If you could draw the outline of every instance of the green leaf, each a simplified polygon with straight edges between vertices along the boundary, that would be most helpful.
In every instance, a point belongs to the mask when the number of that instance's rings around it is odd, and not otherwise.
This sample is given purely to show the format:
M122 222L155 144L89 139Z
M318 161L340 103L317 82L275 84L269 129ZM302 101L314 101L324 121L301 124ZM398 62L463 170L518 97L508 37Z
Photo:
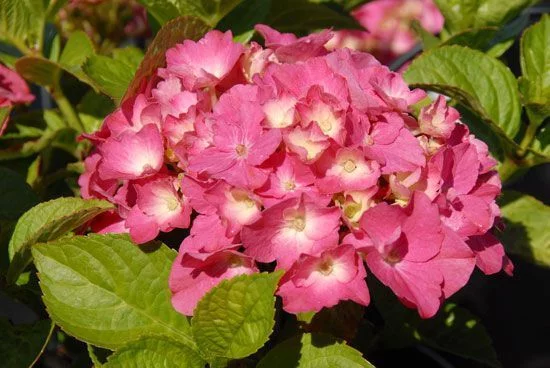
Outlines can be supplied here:
M63 238L53 242L33 246L32 251L40 280L44 303L53 321L69 334L96 346L112 349L116 349L143 336L168 336L193 349L195 345L191 337L190 327L186 317L176 312L171 305L168 278L172 263L176 255L174 251L156 241L137 247L126 235L98 235L94 235Z
M64 66L54 61L37 56L25 56L17 60L15 64L16 71L27 80L44 87L50 87L59 88L59 81L64 72L93 87L95 87L89 79L79 70L69 70Z
M134 76L135 70L129 68L125 62L101 55L93 55L83 64L82 68L84 72L93 82L99 90L116 100L120 100L126 91Z
M279 280L282 275L280 272L237 276L231 279L223 281L204 296L196 307L192 321L192 330L197 344L202 353L207 356L217 356L231 358L243 358L257 351L268 339L274 326L275 302L274 294Z
M267 24L281 32L289 32L301 34L308 33L321 28L350 29L362 29L354 18L336 11L325 5L312 3L306 0L278 0L273 1L271 10L266 20Z
M144 57L144 53L141 49L134 47L126 47L124 48L118 48L113 50L113 59L120 61L127 65L131 70L136 71Z
M550 217L550 207L545 205L533 197L513 191L504 191L504 195L500 198L501 210L505 225L505 230L499 237L508 252L518 255L526 259L545 266L550 266L550 233L548 230L548 220Z
M179 16L193 16L199 18L208 24L213 27L227 14L243 0L139 0L156 19L162 25L171 20Z
M30 186L26 183L25 179L14 171L0 166L0 220L16 220L24 213L37 203L38 203L38 197L32 190Z
M310 2L315 3L336 3L346 11L349 11L358 6L364 3L368 2L368 0L309 0Z
M532 143L530 149L534 151L539 154L544 156L550 160L550 124L547 124L539 130Z
M414 20L411 25L412 29L420 39L422 42L423 50L428 50L433 48L437 46L441 43L440 39L422 27L419 21Z
M486 55L479 51L456 45L454 46L445 46L428 51L414 60L405 73L404 77L407 82L415 86L439 92L449 96L470 107L487 121L497 133L512 140L520 129L521 104L520 106L518 87L514 76L508 68L498 60Z
M143 81L151 77L159 67L165 66L166 61L165 56L166 51L177 43L181 43L183 39L198 40L211 28L206 23L195 17L186 16L176 18L164 25L156 35L154 39L149 46L146 53L135 74L134 78L130 84L122 101L129 97L135 96L140 89Z
M0 319L0 329L2 332L0 335L0 357L2 357L2 366L13 368L26 368L34 366L40 356L44 350L50 338L54 328L54 324L48 320L42 320L30 325L12 325L5 319Z
M472 49L476 49L482 51L487 50L490 46L491 42L494 38L497 33L498 29L497 27L485 27L483 28L469 29L455 34L451 37L444 41L440 46L457 45L461 45L466 46Z
M141 50L131 47L121 49L115 49L113 52L113 57L109 57L101 55L91 55L82 66L83 71L92 82L95 87L116 101L120 100L128 88L143 57Z
M284 367L307 368L334 368L338 367L355 368L374 368L374 366L363 358L360 352L345 344L345 342L336 339L328 335L318 334L308 334L306 333L283 342L268 352L266 356L258 363L257 368L275 368Z
M82 72L81 67L88 57L94 54L94 48L93 44L85 32L81 31L77 31L71 34L62 52L58 63L63 66L67 71L75 75L81 74Z
M235 41L243 43L249 42L254 33L254 27L257 23L263 23L270 10L272 4L272 0L245 0L234 9L234 10L221 20L216 29L224 30L231 30L234 36Z
M45 6L46 1L42 0L0 0L0 39L3 39L21 49L40 49L43 29L45 21L45 15L46 11Z
M326 333L336 337L341 338L347 341L352 341L363 321L363 316L365 312L365 308L359 304L349 301L344 301L331 308L324 308L319 312L313 315L306 328L307 332L315 332Z
M79 198L70 197L66 198L60 198L46 202L41 203L28 211L20 218L16 226L9 244L9 257L11 262L7 277L8 282L13 283L24 269L31 262L31 246L36 243L45 242L56 239L75 229L84 224L99 214L113 208L112 204L106 201L100 200L87 200Z
M539 126L550 114L550 15L547 14L542 17L540 21L526 30L522 36L520 45L521 49L521 61L522 77L520 80L520 85L524 101L532 124Z
M203 368L206 364L197 353L184 345L170 339L157 337L147 337L131 343L119 349L112 355L108 359L107 363L101 366L105 368L125 368L152 367L177 368L181 367L192 368Z
M509 0L505 1L497 0L434 0L443 15L445 19L445 28L451 35L472 28L480 28L490 26L502 26L520 14L523 10L537 2L539 0Z
M492 367L501 367L494 350L490 336L487 331L478 318L465 309L461 308L454 304L448 303L442 307L441 311L432 320L424 320L419 323L415 332L415 336L420 342L437 349L469 359L475 360Z
M18 73L24 78L41 86L52 86L57 84L60 78L62 70L60 66L56 63L47 59L40 57L26 56L17 60L15 66Z
M384 328L381 335L381 346L385 349L401 348L421 343L437 349L480 362L489 366L497 368L501 366L497 359L489 334L481 323L479 319L466 310L451 303L444 305L432 319L421 319L415 310L407 308L401 304L389 289L373 279L369 285L377 309L381 314L384 320Z
M110 98L102 94L96 93L93 91L89 91L82 99L77 107L78 115L84 126L86 133L91 133L98 130L106 116L115 110L115 105Z

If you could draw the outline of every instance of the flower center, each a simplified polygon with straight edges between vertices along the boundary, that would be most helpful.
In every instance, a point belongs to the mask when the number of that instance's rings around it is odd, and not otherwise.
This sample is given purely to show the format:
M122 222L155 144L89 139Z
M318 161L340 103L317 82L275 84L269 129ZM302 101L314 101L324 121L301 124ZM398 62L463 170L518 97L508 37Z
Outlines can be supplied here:
M285 190L290 191L294 190L296 187L296 185L294 181L289 180L284 183L284 186Z
M167 196L165 199L165 203L168 210L171 211L175 211L179 206L179 204L178 199L172 196Z
M345 171L349 173L353 172L356 168L357 167L354 161L349 159L345 161L343 165Z
M324 133L330 132L332 128L332 124L329 118L327 118L319 121L318 120L318 124L321 129Z
M235 149L236 153L240 156L245 156L247 154L247 150L246 146L242 144L238 144Z
M326 276L330 275L332 273L333 269L333 264L332 260L328 259L324 260L318 265L318 268L317 268L320 273Z
M301 232L302 231L305 229L305 221L304 217L298 216L300 217L296 217L292 220L291 225L294 229Z
M368 135L366 136L365 136L364 140L364 144L370 146L374 144L374 142L373 138L369 135Z
M402 260L402 256L399 253L397 249L392 249L384 258L385 262L389 263L389 264L393 265L400 262Z

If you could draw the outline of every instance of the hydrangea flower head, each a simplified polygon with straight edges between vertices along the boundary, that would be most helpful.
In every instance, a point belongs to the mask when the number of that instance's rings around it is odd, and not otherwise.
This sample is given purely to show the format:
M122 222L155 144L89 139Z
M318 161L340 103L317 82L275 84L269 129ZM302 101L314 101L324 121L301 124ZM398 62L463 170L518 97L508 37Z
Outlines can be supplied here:
M433 316L445 300L466 284L476 264L485 274L513 270L500 244L490 231L500 212L494 200L500 193L500 182L486 145L469 133L468 128L459 121L459 114L441 96L413 116L412 105L427 96L424 91L410 89L399 74L393 73L369 54L348 50L329 51L325 46L333 33L326 31L300 38L259 25L255 28L266 38L265 48L256 43L244 46L233 42L231 32L211 31L198 41L184 41L166 52L167 67L158 69L150 87L128 100L106 119L101 131L89 137L96 147L85 163L86 172L79 178L83 196L105 198L118 206L116 212L105 215L95 224L98 231L128 232L135 242L142 243L178 228L189 228L190 233L182 242L171 272L170 287L174 307L183 314L191 315L200 298L223 279L273 268L285 271L277 292L287 313L315 312L347 299L366 306L371 301L366 280L367 271L391 289L400 300L426 318Z

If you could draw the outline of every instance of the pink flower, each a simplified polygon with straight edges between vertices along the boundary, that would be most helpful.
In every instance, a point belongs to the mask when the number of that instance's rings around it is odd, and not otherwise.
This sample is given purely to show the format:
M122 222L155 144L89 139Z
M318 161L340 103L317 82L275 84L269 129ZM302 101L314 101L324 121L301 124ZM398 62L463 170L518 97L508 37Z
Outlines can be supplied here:
M117 137L126 132L133 132L135 133L143 129L146 125L152 124L156 126L160 132L162 119L161 112L161 107L159 103L148 99L144 94L139 94L136 98L125 103L112 114L107 117L104 124L104 128L108 131L107 136L112 136Z
M425 165L425 159L423 150L418 141L405 126L404 121L400 114L394 113L383 113L377 116L377 121L371 121L367 118L362 116L352 122L353 126L353 130L351 140L352 143L359 146L363 149L365 156L378 162L381 166L381 171L383 174L394 172L415 171L417 168Z
M275 55L280 62L291 63L308 60L313 57L327 54L327 50L324 46L332 37L332 32L325 30L302 38L298 38L293 34L289 33L283 34L265 25L259 24L254 27L264 38L266 46L275 51Z
M264 130L260 124L263 116L259 107L249 103L242 103L236 116L228 116L229 113L221 114L213 125L213 145L190 158L189 170L202 174L206 174L218 179L223 179L230 184L253 189L262 186L267 179L269 173L258 167L273 153L280 144L281 136L279 130ZM222 99L218 104L223 104Z
M182 44L178 44L173 48L168 50L166 54L167 64L167 71L180 77L185 87L191 90L195 90L199 88L216 86L221 80L227 76L236 64L244 50L243 46L232 41L232 34L230 31L223 33L219 31L210 31L202 39L197 42L186 40Z
M355 10L352 14L359 22L377 40L375 44L361 50L369 50L383 57L383 61L388 61L395 57L403 54L411 50L417 41L417 39L411 25L413 20L418 20L423 28L429 32L434 34L440 32L443 27L444 19L432 0L375 0L364 5Z
M188 112L190 107L196 105L198 101L197 94L184 90L181 82L179 78L170 75L166 80L159 82L156 87L151 92L153 96L160 104L162 115L165 119L167 115L171 115L176 118Z
M29 103L33 101L34 97L30 92L29 88L25 81L15 72L1 64L0 65L0 107L7 107L19 104ZM2 121L0 121L0 136L2 135L7 127L9 116Z
M227 229L227 236L232 237L241 231L242 227L253 223L260 218L261 212L259 198L251 192L241 188L233 187L222 181L220 181L204 193L205 199L216 208L216 212L221 218Z
M175 309L190 316L200 298L223 279L257 271L257 263L275 263L264 267L287 270L278 287L285 311L294 313L319 310L349 299L365 306L369 303L365 266L406 305L417 309L421 317L433 317L443 302L467 283L475 265L487 274L514 269L502 246L489 232L500 212L495 200L502 187L487 146L473 136L459 120L458 112L445 104L443 96L421 110L418 120L411 113L411 106L426 96L424 91L410 89L400 75L381 65L372 55L346 49L329 52L325 45L332 33L325 31L301 38L260 25L256 28L265 38L266 48L256 43L245 47L232 41L230 32L211 31L200 41L185 41L167 51L167 68L159 68L140 91L107 117L99 132L85 136L94 146L79 181L84 198L103 198L116 205L116 210L93 221L92 228L99 232L129 232L134 241L141 244L177 228L190 228L189 235L182 240L177 259L172 268L170 284ZM370 22L399 26L389 14L374 14ZM425 4L426 0L384 0L387 4Z
M176 310L185 315L191 316L198 302L206 293L223 280L231 278L238 275L247 274L258 272L252 259L235 251L229 250L225 250L210 254L188 253L180 251L173 264L170 275L169 282L169 286L172 293L172 304Z
M190 230L190 236L186 237L182 243L180 248L186 252L197 253L213 253L225 249L235 247L234 241L234 237L226 237L226 228L218 215L214 214L212 215L200 215L196 217Z
M467 242L468 244L475 254L476 265L486 274L489 275L494 274L503 270L508 274L512 275L514 267L511 261L505 254L503 245L490 233L487 233L481 236L473 236L469 238Z
M262 198L263 204L268 207L283 201L287 199L299 197L304 194L311 198L316 198L323 202L323 197L319 192L316 186L314 186L315 176L311 168L305 164L296 156L290 153L280 153L275 155L266 163L269 167L273 164L274 170L270 175L265 185L257 191ZM324 200L328 202L328 197Z
M380 281L391 288L394 293L408 305L416 307L421 317L428 318L436 313L443 299L449 296L465 284L473 269L473 254L459 238L441 224L437 207L422 193L416 191L407 209L382 203L366 211L360 222L361 228L365 233L355 237L349 235L345 238L365 253L368 267Z
M289 269L282 280L277 294L282 297L284 309L290 313L317 312L324 308L332 307L342 300L351 300L362 305L368 305L370 301L370 296L365 280L366 272L361 259L351 245L343 245L324 252L317 257L304 255Z
M99 150L102 156L102 159L98 166L99 175L103 180L114 179L135 179L147 177L155 174L160 171L163 164L164 149L161 135L155 125L150 124L145 126L137 133L126 132L117 137L108 138L104 143L99 146Z
M126 220L126 225L130 230L130 234L133 240L138 243L143 243L154 239L159 233L159 231L168 232L176 228L185 228L189 227L191 209L178 192L175 178L162 177L150 179L143 184L135 184L137 196L136 204L130 211Z
M449 138L459 117L458 111L453 108L446 105L445 97L440 95L433 103L422 108L419 117L418 121L421 132L435 137Z
M375 186L380 176L379 164L375 161L371 161L367 160L359 149L343 148L336 152L336 156L331 159L327 158L330 162L329 167L325 172L322 178L315 183L323 193L334 193L346 191L354 191L365 190Z
M0 106L7 106L12 104L27 103L34 101L34 96L31 94L28 86L21 76L14 71L5 66L0 64Z
M252 224L244 227L241 236L243 245L246 249L245 253L260 262L271 262L276 261L279 268L287 269L303 254L317 255L324 250L335 246L338 241L338 231L340 214L337 207L322 207L308 199L304 195L300 198L294 198L286 200L263 211L259 220Z

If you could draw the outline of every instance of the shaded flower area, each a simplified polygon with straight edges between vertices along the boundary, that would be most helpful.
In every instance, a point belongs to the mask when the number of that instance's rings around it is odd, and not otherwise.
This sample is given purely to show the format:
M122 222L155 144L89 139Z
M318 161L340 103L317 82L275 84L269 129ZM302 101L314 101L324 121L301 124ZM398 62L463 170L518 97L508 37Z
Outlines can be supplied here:
M444 301L466 284L476 265L486 274L514 269L491 230L500 213L495 201L501 190L501 183L486 145L474 137L442 96L431 102L423 90L409 88L400 75L391 71L370 54L347 49L327 50L334 33L326 31L299 38L291 34L283 34L263 24L255 28L265 38L265 48L258 44L243 45L233 41L231 32L211 31L198 41L186 40L166 52L166 66L158 69L138 94L124 101L121 107L107 117L100 130L86 137L96 146L85 162L85 172L79 179L83 198L103 198L116 205L116 210L94 219L93 228L99 233L128 232L134 241L142 244L157 237L160 232L189 228L191 234L182 241L169 281L174 309L191 316L200 298L223 279L264 270L284 269L277 293L288 313L314 312L347 299L366 306L370 302L368 279L375 277L392 290L405 305L416 309L423 319L434 316Z
M34 96L32 95L28 86L24 79L16 72L9 68L1 64L0 65L0 112L0 137L4 132L6 130L9 119L9 112L14 105L29 103L34 100Z
M443 28L444 18L432 0L376 0L361 6L353 11L352 15L365 30L345 30L337 31L327 46L331 49L347 47L355 50L369 52L384 64L389 64L400 56L413 49L418 40L417 36L413 28L413 22L417 22L426 31L433 34L438 34Z

